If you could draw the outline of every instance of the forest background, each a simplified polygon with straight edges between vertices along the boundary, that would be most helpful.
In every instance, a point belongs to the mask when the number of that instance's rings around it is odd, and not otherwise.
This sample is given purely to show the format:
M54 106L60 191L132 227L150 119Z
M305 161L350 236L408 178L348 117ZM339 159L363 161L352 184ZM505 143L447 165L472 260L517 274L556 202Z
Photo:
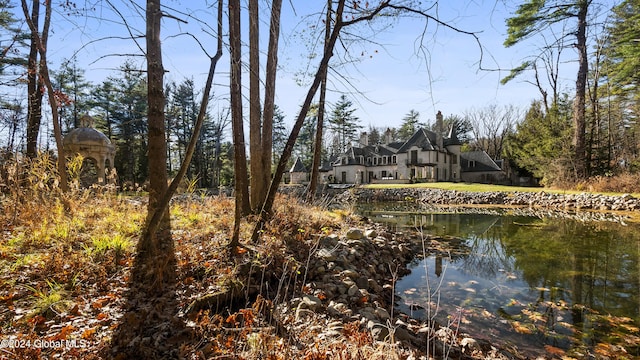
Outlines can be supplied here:
M390 126L402 138L420 125L432 126L435 113L441 109L451 122L460 123L468 148L486 150L493 159L506 159L518 170L535 176L548 186L575 179L572 158L573 106L578 57L572 33L576 25L571 16L555 23L523 42L505 47L509 27L506 20L515 13L518 7L492 1L436 3L429 9L453 29L417 16L388 18L357 30L363 33L344 35L330 63L327 109L329 119L323 143L322 159L327 160L358 139L360 131L368 132L372 144L379 140L379 133ZM146 119L144 58L139 47L145 21L140 6L129 2L66 3L54 7L47 49L54 87L65 96L59 111L62 134L78 126L79 117L88 112L98 120L97 126L117 145L116 167L122 184L143 184L147 177L145 154ZM588 176L606 176L635 170L637 159L637 72L638 28L634 23L637 1L589 3L587 42L589 66L585 129ZM165 5L173 17L163 21L163 53L167 70L166 92L167 152L169 174L175 173L184 155L188 138L196 121L207 65L215 35L208 8L184 8L175 2ZM282 149L322 48L322 5L292 4L283 6L281 38L273 138L273 165ZM27 149L26 61L29 35L17 2L3 1L2 111L0 132L6 152ZM197 180L197 186L208 188L233 184L232 150L228 87L224 85L229 72L228 61L221 61L204 128L186 177ZM296 144L295 155L311 168L316 113L310 112ZM47 150L53 148L53 132L50 116L45 110L38 138L38 149ZM268 31L261 31L262 48L268 40ZM263 28L267 23L267 10L261 10ZM246 31L241 36L246 47L248 35ZM510 79L512 69L519 76Z

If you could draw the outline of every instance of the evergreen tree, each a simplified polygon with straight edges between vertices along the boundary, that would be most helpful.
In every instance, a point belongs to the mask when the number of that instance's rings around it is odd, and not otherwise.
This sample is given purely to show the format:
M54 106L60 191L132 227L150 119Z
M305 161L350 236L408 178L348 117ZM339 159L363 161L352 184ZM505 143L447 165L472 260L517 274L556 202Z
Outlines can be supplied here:
M454 128L459 141L464 144L469 143L472 139L471 134L473 130L473 126L468 118L464 118L457 115L452 114L444 118L443 121L442 131L440 135L444 137L448 136L450 129ZM438 131L433 123L432 128L433 131Z
M405 116L402 120L403 121L397 132L398 140L402 141L406 141L418 130L427 126L426 124L419 121L420 115L418 111L412 109Z
M27 64L26 56L22 53L27 46L30 35L22 30L18 25L20 24L19 20L15 18L11 10L14 7L9 0L0 0L0 85L16 85L19 78L22 75Z
M328 120L335 140L335 153L341 153L347 150L350 144L358 139L358 133L362 126L358 124L359 119L352 114L357 110L353 108L353 103L343 94L339 99L330 115Z
M115 109L118 107L118 92L115 87L116 79L109 77L101 84L93 88L89 102L93 114L96 121L96 128L102 131L109 139L113 140L115 119L113 117Z
M197 100L198 95L195 89L193 79L188 79L177 85L173 82L167 86L167 108L166 112L167 132L167 141L174 145L168 150L170 154L175 153L169 161L169 169L177 168L176 164L182 163L185 155L187 146L197 118L200 104ZM196 176L203 176L196 168L203 166L199 161L202 157L202 142L200 138L191 163L187 170L186 177L190 179Z
M614 92L618 95L628 100L630 104L635 103L637 109L640 102L640 0L626 0L612 9L612 18L610 24L607 28L607 39L604 52L607 72L608 77L615 87Z
M85 71L77 67L77 61L75 58L70 60L68 59L63 60L60 69L52 74L53 85L59 92L60 101L64 100L60 107L59 114L63 127L63 132L67 132L79 126L79 120L83 115L88 113L91 108L90 94L92 90L92 85L85 77Z
M571 150L570 146L571 132L571 113L569 104L566 100L551 108L550 113L545 114L542 109L542 105L540 101L533 102L523 121L517 125L515 133L510 135L506 141L505 148L508 158L512 160L517 167L527 170L540 180L545 185L552 185L556 182L569 180L572 174L567 172L568 164L571 160Z
M115 79L115 85L118 90L117 106L113 112L116 146L115 166L121 180L141 184L147 179L148 168L147 163L147 93L146 82L142 72L135 68L131 62L127 62L120 67L123 77Z
M272 145L273 149L272 154L272 169L278 162L281 154L284 150L288 137L288 130L284 122L285 116L281 109L276 105L274 109L273 127L272 138L273 136Z
M373 145L383 143L383 139L382 138L380 129L374 126L370 125L369 127L368 136L368 144Z
M576 77L575 95L573 107L573 127L574 133L573 138L574 154L572 163L575 177L579 179L589 176L586 161L586 121L585 110L588 67L587 50L587 14L592 4L592 0L577 0L571 1L557 0L553 1L527 0L517 8L516 15L506 20L508 37L504 43L505 47L510 47L535 35L539 35L550 29L555 25L560 23L565 24L567 20L575 20L574 28L562 35L562 37L571 37L575 40L571 45L578 52L578 69ZM525 67L520 67L513 72L517 73L522 71Z
M292 161L298 156L307 169L310 169L313 156L313 146L315 138L315 134L317 125L317 119L318 109L317 104L313 104L308 113L305 121L294 146Z

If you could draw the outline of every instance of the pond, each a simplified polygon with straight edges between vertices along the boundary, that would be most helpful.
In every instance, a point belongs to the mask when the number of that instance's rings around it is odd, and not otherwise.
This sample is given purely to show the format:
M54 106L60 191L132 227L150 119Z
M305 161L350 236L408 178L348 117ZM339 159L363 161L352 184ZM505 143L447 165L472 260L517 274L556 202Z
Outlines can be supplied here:
M596 357L634 358L640 356L640 226L619 221L591 221L550 212L544 215L515 211L488 210L471 213L458 209L402 209L399 204L378 205L360 205L359 212L377 222L384 222L397 230L407 231L420 229L426 250L422 256L418 253L410 274L396 282L397 306L400 311L425 320L432 319L442 325L528 356L547 355L579 358Z

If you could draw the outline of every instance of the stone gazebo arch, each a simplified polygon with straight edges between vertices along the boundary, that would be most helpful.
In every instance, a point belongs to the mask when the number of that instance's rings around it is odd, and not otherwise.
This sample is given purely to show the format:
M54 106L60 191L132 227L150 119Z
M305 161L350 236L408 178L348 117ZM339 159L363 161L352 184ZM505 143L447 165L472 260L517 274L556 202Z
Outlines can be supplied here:
M73 130L66 135L63 140L63 145L64 151L68 154L80 154L86 159L93 159L96 163L98 184L106 184L106 170L114 167L115 147L111 142L108 137L101 132L93 128L94 120L90 115L84 115L80 120L80 127Z

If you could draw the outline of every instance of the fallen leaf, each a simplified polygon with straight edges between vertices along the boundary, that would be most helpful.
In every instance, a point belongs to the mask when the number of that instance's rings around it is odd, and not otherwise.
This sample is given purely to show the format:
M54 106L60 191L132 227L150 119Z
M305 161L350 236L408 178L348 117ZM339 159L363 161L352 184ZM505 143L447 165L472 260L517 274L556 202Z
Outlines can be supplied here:
M559 348L549 345L545 345L544 347L546 351L550 354L554 355L561 356L565 354L565 351Z
M515 331L521 334L530 334L532 333L531 329L530 329L516 321L512 323L512 325Z
M95 309L99 309L105 306L110 300L109 298L100 298L102 299L98 299L92 303L91 307Z
M81 336L82 339L88 340L92 338L95 334L96 333L96 329L94 328L90 328L92 329L88 329L84 330Z

